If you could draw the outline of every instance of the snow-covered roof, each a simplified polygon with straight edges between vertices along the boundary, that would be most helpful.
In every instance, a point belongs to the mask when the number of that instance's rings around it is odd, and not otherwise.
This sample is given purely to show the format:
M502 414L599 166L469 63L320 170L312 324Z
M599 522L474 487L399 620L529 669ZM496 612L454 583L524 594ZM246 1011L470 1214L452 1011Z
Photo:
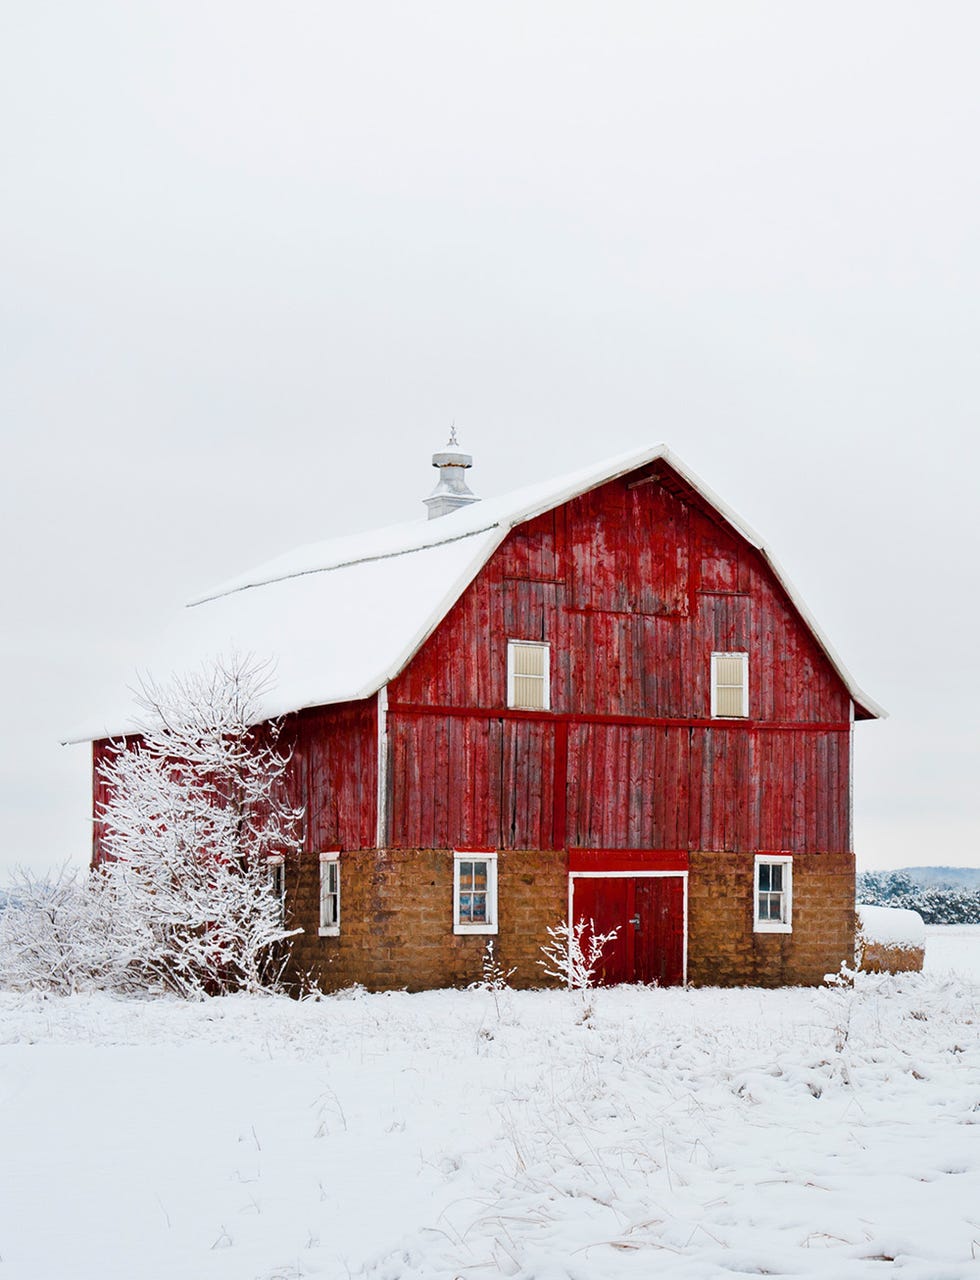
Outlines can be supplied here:
M223 583L191 602L161 638L155 660L147 666L158 677L199 667L203 660L234 650L275 659L275 683L261 708L264 719L309 707L365 698L374 693L403 669L513 528L619 476L661 459L743 537L761 552L849 691L861 715L883 716L885 712L857 687L803 601L761 539L663 444L618 456L593 467L466 506L434 520L421 519L361 534L344 536L302 547ZM73 740L107 737L135 730L132 708L121 709Z

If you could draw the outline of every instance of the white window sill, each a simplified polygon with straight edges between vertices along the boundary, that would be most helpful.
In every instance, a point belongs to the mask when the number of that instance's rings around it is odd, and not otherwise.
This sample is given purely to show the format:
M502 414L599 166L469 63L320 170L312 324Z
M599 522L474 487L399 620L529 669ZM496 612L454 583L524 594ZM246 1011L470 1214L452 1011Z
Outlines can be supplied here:
M336 937L340 936L340 926L332 926L330 927L320 927L318 930L318 935L322 937Z
M792 924L764 921L756 921L754 925L754 932L761 933L780 933L787 934L792 933Z
M479 935L496 935L498 931L496 924L455 924L454 929L454 935L466 935L470 934Z

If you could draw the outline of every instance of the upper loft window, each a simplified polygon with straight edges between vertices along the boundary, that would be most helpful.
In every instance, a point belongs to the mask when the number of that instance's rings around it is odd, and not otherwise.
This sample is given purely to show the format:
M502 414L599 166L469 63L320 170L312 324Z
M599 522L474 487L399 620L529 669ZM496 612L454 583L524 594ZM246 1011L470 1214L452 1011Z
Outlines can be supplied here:
M749 711L748 668L748 654L744 652L716 653L711 654L711 716L722 718L748 717Z
M512 708L534 710L548 710L550 706L550 646L544 643L509 640L507 652L507 705Z

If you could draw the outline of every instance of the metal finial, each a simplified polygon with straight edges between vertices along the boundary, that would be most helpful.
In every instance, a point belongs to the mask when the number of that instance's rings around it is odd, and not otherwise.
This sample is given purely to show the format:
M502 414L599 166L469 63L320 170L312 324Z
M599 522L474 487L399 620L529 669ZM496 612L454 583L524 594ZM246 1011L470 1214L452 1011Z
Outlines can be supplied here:
M449 439L447 443L447 447L459 447L455 425L455 420L452 421Z

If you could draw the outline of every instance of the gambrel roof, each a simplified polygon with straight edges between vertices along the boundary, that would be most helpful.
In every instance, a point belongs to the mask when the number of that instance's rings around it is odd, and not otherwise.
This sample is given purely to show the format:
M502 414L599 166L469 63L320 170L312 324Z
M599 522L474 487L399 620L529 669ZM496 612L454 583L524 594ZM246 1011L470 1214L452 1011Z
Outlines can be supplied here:
M275 660L275 684L262 707L263 719L310 707L361 699L373 694L404 668L514 527L620 476L661 460L723 521L761 553L804 622L849 691L858 719L886 715L855 683L803 601L762 540L663 444L605 460L600 465L470 505L433 520L421 519L361 534L344 536L300 548L219 585L188 605L161 639L158 653L146 666L159 678L200 666L201 662L233 650ZM124 708L76 740L106 737L134 730L132 710Z

